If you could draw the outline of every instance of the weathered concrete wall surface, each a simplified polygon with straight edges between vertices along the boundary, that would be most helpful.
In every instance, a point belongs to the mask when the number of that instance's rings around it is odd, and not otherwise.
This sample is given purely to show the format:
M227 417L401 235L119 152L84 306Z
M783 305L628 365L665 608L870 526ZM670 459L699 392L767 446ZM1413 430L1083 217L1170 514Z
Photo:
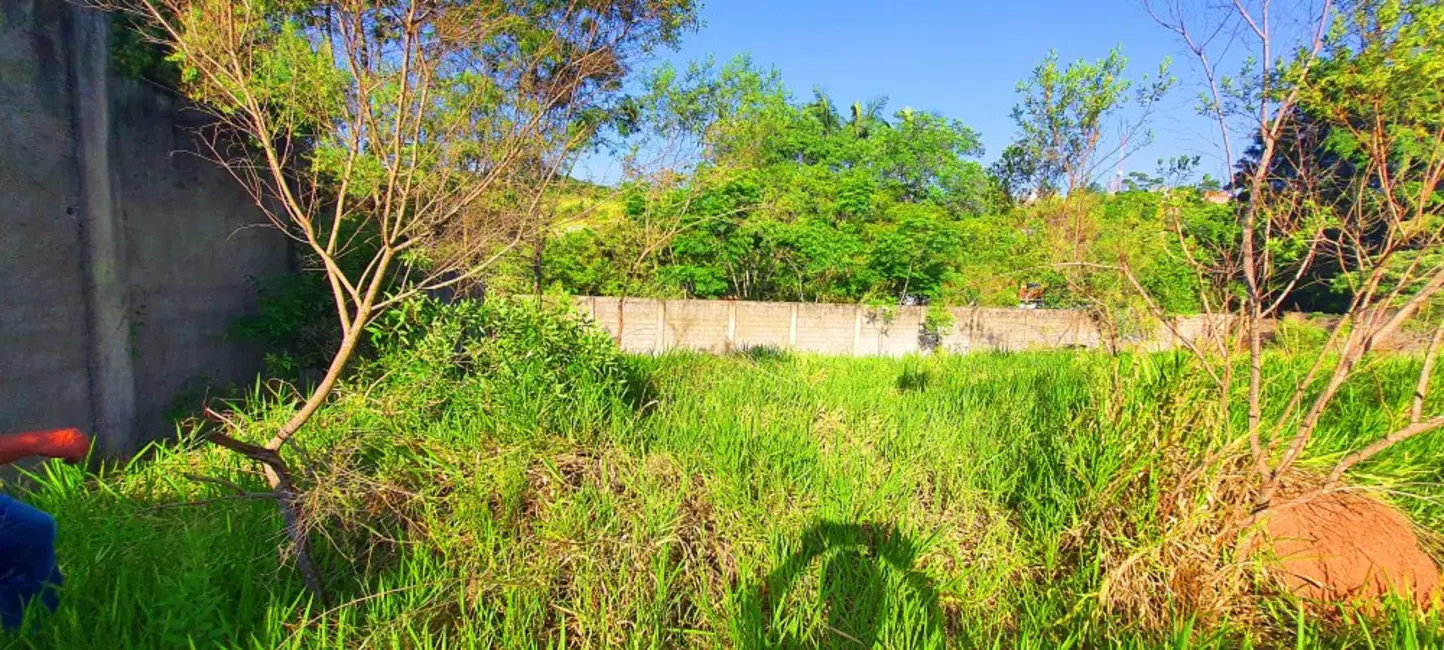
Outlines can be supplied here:
M106 18L61 0L0 0L0 143L0 308L0 432L54 426L79 426L95 431L106 454L124 456L146 441L169 433L163 412L193 381L244 382L256 376L260 354L225 337L230 321L253 310L256 297L246 278L287 271L290 257L285 239L268 227L248 196L226 172L192 154L200 149L193 133L201 115L157 89L110 75Z
M85 277L79 265L82 255L79 184L71 100L72 73L66 45L70 35L69 9L61 3L0 0L0 144L0 215L4 215L0 239L0 430L72 421L79 415L88 426L92 420L87 372L89 342Z
M289 264L288 241L269 225L249 194L240 189L234 178L212 162L199 157L194 133L204 117L178 100L130 81L111 85L115 123L124 125L115 141L120 210L124 221L130 309L134 319L134 363L137 386L137 425L143 433L165 426L164 411L180 393L207 382L249 382L259 371L262 351L229 339L227 332L236 317L254 312L257 293L248 278L287 272Z
M925 332L926 307L904 307L884 311L860 305L731 301L620 299L612 297L577 297L576 305L615 337L620 330L622 348L629 352L654 354L676 349L720 352L766 346L821 354L861 356L899 356L939 349L955 352L996 351L1103 346L1105 339L1085 314L1075 311L969 308L952 308L953 324L937 332ZM1160 326L1155 334L1120 343L1145 349L1168 349L1177 344L1171 329ZM1180 334L1194 339L1211 331L1201 317L1181 317L1173 324Z

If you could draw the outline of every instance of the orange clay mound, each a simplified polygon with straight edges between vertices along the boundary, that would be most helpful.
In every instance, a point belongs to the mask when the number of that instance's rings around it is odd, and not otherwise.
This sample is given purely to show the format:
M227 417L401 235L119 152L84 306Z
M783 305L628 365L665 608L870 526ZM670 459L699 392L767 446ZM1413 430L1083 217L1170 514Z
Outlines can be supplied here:
M1426 608L1435 603L1440 589L1440 569L1422 548L1410 523L1401 513L1382 503L1356 494L1338 492L1319 495L1300 502L1288 503L1275 508L1267 515L1266 528L1273 540L1276 560L1273 567L1291 592L1301 597L1322 601L1376 600L1391 591L1409 595Z

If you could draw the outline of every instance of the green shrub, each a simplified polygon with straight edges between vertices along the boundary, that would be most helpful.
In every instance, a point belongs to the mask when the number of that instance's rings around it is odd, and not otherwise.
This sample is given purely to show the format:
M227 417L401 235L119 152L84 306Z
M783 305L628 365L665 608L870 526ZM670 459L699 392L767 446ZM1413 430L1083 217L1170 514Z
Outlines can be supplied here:
M591 380L604 383L621 376L622 356L608 336L585 319L567 303L539 306L531 300L501 298L482 302L467 300L446 304L424 296L406 302L380 316L367 331L379 365L387 371L402 371L414 366L431 373L455 373L459 376L486 376L496 380L542 378L554 386L551 394L561 396L573 393L579 385Z
M1304 318L1290 315L1278 320L1276 329L1273 335L1272 344L1287 352L1295 354L1309 351L1318 352L1329 337L1329 331L1326 326L1318 322Z
M523 436L527 425L553 432L581 427L581 417L589 413L595 421L628 403L628 398L637 394L628 365L608 335L588 321L566 301L541 306L532 300L493 298L483 303L469 300L448 304L420 296L381 315L367 330L373 357L360 371L364 376L385 384L412 405L415 412L437 414L454 405L469 413L476 413L478 404L489 406L481 412L489 420L521 423L516 432Z
M341 340L330 290L325 284L324 277L318 274L287 274L261 278L252 276L247 279L258 293L257 311L253 314L241 317L232 322L229 333L233 338L259 344L266 352L266 374L271 377L292 379L303 370L326 367Z

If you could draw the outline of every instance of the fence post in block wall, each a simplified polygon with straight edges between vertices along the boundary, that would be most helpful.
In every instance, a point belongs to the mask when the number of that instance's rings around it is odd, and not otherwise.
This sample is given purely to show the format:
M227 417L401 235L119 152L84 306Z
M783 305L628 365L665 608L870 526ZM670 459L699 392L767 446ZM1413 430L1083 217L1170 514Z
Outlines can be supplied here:
M860 353L862 325L864 317L864 309L862 303L855 306L855 312L853 336L852 351L853 356L860 356Z
M973 308L969 310L968 321L969 332L968 333L968 345L970 351L979 349L980 345L979 336L981 329L980 314L977 308Z
M734 350L736 346L737 301L733 300L728 302L728 319L726 331L725 346L725 351L730 352Z
M660 355L666 351L666 300L656 300L656 332L653 347L654 354Z
M798 334L799 306L797 303L792 303L790 311L789 338L789 347L793 348L797 348Z

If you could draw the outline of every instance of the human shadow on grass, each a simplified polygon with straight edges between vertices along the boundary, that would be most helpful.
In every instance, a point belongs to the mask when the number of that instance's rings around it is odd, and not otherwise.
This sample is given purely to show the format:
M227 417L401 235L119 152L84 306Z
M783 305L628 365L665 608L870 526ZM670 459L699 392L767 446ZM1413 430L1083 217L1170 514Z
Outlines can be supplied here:
M914 566L920 547L891 524L822 522L812 526L802 535L800 547L768 574L759 587L748 592L740 606L740 646L749 650L768 648L869 648L874 647L929 648L943 647L943 620L937 590L929 578ZM819 598L822 602L823 628L789 615L785 605L790 592L798 588L799 577L813 570L821 557Z

